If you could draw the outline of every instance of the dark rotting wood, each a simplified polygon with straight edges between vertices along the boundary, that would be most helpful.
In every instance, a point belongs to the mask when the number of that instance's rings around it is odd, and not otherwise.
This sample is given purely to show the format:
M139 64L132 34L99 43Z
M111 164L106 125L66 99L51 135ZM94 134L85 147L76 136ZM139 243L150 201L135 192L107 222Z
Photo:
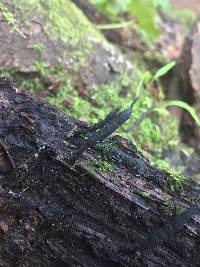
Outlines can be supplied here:
M199 266L200 260L199 248L200 244L200 223L199 208L193 213L190 208L185 214L190 214L181 224L174 213L176 206L187 209L193 202L199 202L200 186L189 181L182 185L179 191L170 191L169 182L169 174L152 166L144 156L136 150L134 146L120 136L113 136L105 140L103 146L91 146L78 161L71 163L70 157L76 147L76 143L71 143L69 137L84 128L81 122L67 116L51 105L39 101L25 92L15 87L2 77L0 83L0 139L4 141L0 148L0 266L133 266ZM108 172L99 165L106 158L113 169ZM162 231L167 225L171 225L170 235L163 239ZM153 241L150 250L146 244ZM143 243L146 249L140 249ZM166 201L170 197L173 202ZM160 240L155 242L156 236ZM11 166L13 161L15 168ZM174 202L174 208L170 203ZM19 114L26 114L25 117Z

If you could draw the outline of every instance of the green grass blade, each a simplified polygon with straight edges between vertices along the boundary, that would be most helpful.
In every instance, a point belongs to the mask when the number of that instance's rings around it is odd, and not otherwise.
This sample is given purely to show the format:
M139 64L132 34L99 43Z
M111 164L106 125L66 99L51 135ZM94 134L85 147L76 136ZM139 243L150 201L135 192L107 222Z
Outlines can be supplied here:
M185 102L178 100L168 100L164 102L164 106L167 107L172 106L176 106L186 110L191 116L197 124L199 127L200 125L200 118L196 112L196 110L191 106Z
M176 61L172 61L170 62L159 69L153 77L152 81L156 80L161 77L168 73L176 64Z
M121 28L125 28L129 27L134 26L134 28L136 27L135 22L132 20L128 21L127 21L119 23L105 24L96 24L95 27L100 30L108 30Z

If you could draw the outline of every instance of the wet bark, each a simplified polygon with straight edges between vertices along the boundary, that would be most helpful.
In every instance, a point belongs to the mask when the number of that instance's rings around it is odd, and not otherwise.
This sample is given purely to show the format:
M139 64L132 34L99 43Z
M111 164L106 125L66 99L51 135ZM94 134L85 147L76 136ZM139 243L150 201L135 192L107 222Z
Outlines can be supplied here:
M89 126L65 115L49 104L41 102L15 87L2 78L0 84L0 234L0 266L173 266L199 266L200 260L199 248L200 244L200 221L198 204L191 208L176 219L178 209L188 207L192 202L199 200L199 186L191 182L186 182L179 188L172 190L169 174L164 171L154 168L144 156L137 151L135 147L126 140L118 136L113 136L97 146L95 144L89 148L74 162L69 159L76 148L76 142L71 142L72 138L82 131L86 132ZM113 169L102 168L102 162L108 162ZM171 201L165 200L170 197Z

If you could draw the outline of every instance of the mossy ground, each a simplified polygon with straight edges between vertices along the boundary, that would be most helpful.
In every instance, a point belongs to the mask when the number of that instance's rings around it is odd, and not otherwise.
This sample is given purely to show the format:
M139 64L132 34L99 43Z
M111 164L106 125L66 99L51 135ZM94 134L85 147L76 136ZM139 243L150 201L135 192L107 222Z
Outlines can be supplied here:
M0 12L4 18L11 25L12 29L26 39L26 32L24 35L24 26L30 28L35 21L41 24L44 32L49 36L50 40L57 42L58 40L68 47L68 55L70 53L70 57L74 57L74 62L83 63L92 49L92 46L90 38L94 38L101 40L105 43L106 41L101 33L96 30L80 10L69 0L53 0L49 1L41 0L32 0L28 1L24 0L13 0L9 8L8 1L3 1L0 4ZM37 43L32 45L33 50L34 49L38 51L42 61L45 45L41 40ZM62 57L56 60L62 64L62 60L67 58L64 52ZM35 14L37 14L37 20L35 20Z
M91 45L87 37L91 35L91 36L99 38L103 38L101 34L93 28L91 24L79 9L69 0L53 0L49 1L41 0L32 0L28 1L24 0L13 0L16 9L18 9L22 15L22 19L24 23L30 25L32 17L35 11L38 17L44 17L46 22L43 26L46 33L50 36L54 38L61 38L64 42L68 43L72 46L76 46L81 41L85 42L86 46Z

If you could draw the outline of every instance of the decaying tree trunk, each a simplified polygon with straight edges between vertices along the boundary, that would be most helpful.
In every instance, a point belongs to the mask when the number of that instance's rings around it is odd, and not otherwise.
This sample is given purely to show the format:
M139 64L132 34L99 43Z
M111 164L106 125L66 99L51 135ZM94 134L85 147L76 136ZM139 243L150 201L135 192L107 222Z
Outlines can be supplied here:
M186 182L179 188L173 191L175 180L168 174L151 166L147 160L126 140L118 136L113 136L97 146L90 147L74 162L69 159L76 148L76 143L71 141L78 131L87 131L88 127L63 114L50 104L40 102L19 89L11 85L5 80L1 78L0 85L0 236L0 266L6 266L181 266L200 266L200 218L199 205L195 205L177 218L177 210L189 207L190 203L199 200L199 186L191 182Z

